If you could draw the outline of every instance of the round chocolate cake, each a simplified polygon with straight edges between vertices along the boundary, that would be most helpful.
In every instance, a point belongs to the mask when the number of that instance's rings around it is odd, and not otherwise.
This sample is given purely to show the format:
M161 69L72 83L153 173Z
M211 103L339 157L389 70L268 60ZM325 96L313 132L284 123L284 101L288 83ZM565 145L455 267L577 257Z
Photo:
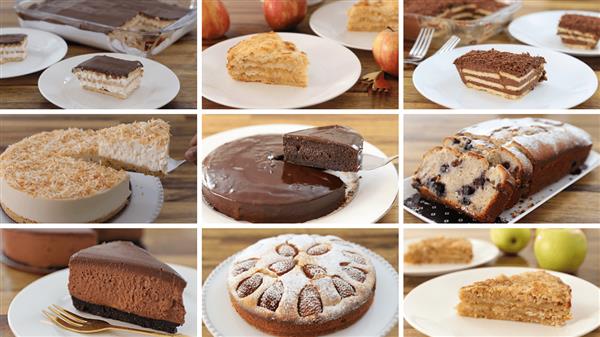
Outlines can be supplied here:
M317 169L283 162L283 135L257 135L236 140L222 145L209 154L203 161L203 197L216 210L236 220L265 223L281 223L302 222L321 217L334 211L344 203L346 186L339 177Z

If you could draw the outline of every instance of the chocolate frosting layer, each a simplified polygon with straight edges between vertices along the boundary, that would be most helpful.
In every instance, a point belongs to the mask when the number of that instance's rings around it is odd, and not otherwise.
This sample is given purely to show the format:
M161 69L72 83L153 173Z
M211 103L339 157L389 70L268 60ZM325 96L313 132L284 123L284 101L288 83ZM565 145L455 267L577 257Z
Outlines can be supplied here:
M81 70L98 72L112 76L121 77L127 77L132 72L139 68L143 68L143 64L138 61L129 61L102 55L100 56L95 56L92 58L83 62L74 68L73 70L79 69Z
M486 72L505 72L520 77L526 75L532 70L542 67L546 60L542 57L532 56L528 53L517 54L508 52L503 52L493 49L485 51L479 50L472 50L458 58L453 62L457 67Z
M24 34L4 34L0 35L0 44L16 44L20 43L26 39L28 35Z
M302 222L322 216L334 210L342 204L345 197L345 186L341 179L322 170L283 162L283 135L259 135L244 138L222 145L207 156L203 162L203 190L206 198L215 208L234 218L254 222Z
M404 0L404 12L432 16L436 16L442 14L449 9L453 9L458 7L470 5L476 8L494 12L506 7L506 4L504 4L495 0Z
M353 129L347 127L336 125L331 126L325 126L306 129L286 134L286 136L302 136L308 139L313 139L325 142L328 142L346 145L351 147L357 150L361 150L363 147L363 137Z
M559 24L559 27L582 32L594 34L595 38L600 38L600 17L587 16L583 15L570 14L566 14L561 17Z
M185 287L186 282L176 271L166 264L158 260L145 250L130 242L118 241L98 245L79 251L71 257L69 264L71 266L75 264L84 264L102 266L111 266L121 268L125 267L129 270L149 276L173 281Z
M138 14L165 20L177 20L186 15L191 10L156 0L52 0L45 0L43 3L31 5L30 9L62 16L114 27L119 27L123 25Z

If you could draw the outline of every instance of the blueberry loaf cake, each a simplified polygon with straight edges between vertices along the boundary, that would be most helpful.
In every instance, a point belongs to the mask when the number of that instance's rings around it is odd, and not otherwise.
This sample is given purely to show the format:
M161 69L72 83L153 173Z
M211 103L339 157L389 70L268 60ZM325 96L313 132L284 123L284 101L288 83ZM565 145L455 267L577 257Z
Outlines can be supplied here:
M546 119L523 118L521 119L497 119L488 121L463 129L453 136L444 139L443 146L432 149L423 156L422 163L413 176L413 186L425 198L448 206L464 213L481 222L493 222L501 212L515 205L519 199L529 196L572 172L576 172L585 161L592 147L591 136L584 131L569 124Z
M231 302L238 314L250 324L263 331L278 336L315 336L329 333L350 326L367 312L373 301L376 281L375 270L368 256L357 246L334 236L304 235L289 234L264 239L245 249L236 256L228 271L228 290Z

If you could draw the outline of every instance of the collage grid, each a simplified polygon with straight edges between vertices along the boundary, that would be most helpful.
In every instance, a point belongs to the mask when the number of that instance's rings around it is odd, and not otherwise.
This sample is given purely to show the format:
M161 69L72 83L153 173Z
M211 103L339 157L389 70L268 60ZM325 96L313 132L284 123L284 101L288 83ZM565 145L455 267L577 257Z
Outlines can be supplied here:
M455 74L442 73L443 64L430 64L443 58L432 55L452 34L432 37L429 73L418 73L416 66L403 63L403 78L383 73L370 47L356 48L351 36L327 36L338 18L333 9L345 15L355 0L292 0L309 3L305 19L282 36L308 52L311 70L309 80L320 84L305 97L286 87L244 83L228 78L224 63L227 50L242 40L238 37L274 29L263 6L288 0L202 0L167 0L196 8L197 26L174 45L148 58L168 67L178 80L180 90L169 97L156 97L160 84L170 85L167 74L154 73L150 64L143 65L157 86L140 93L139 101L119 108L105 99L86 99L90 93L75 97L62 96L49 86L44 89L41 73L6 78L0 74L0 155L17 141L39 132L66 128L99 129L158 118L170 123L170 156L180 160L192 147L191 138L198 137L194 165L186 163L168 176L157 179L162 194L156 217L152 216L152 188L132 180L131 193L141 198L139 214L132 210L133 199L129 199L123 221L100 223L19 223L2 211L0 243L0 336L77 336L50 324L40 311L53 303L70 307L74 291L67 287L68 273L60 268L23 269L25 262L16 267L7 252L20 230L86 231L79 240L94 233L94 244L107 240L110 230L120 231L116 239L141 243L156 259L172 266L187 283L184 294L185 323L177 328L181 336L268 336L259 318L265 310L250 319L242 315L244 302L261 308L262 295L278 287L275 278L287 286L286 273L308 275L303 264L321 263L341 275L302 277L310 284L331 282L316 291L321 312L344 296L332 278L339 276L357 293L366 289L372 267L377 270L375 298L361 318L331 336L577 336L600 337L600 173L597 166L582 168L572 185L547 188L535 209L528 213L533 199L524 200L524 218L508 223L437 222L419 212L406 200L417 192L404 185L418 167L424 153L446 137L467 126L496 118L546 118L570 123L585 130L593 139L592 154L600 153L600 90L582 86L570 92L568 71L559 72L553 62L564 62L546 48L551 91L542 84L515 104L489 99L490 94L472 94ZM208 172L202 159L227 142L257 134L281 134L309 127L343 125L358 131L365 141L363 153L399 157L383 168L359 173L359 192L335 213L311 218L309 222L236 220L203 197ZM461 317L457 312L460 287L504 274L515 275L524 268L548 270L569 286L572 319L557 327L530 323ZM304 237L274 243L276 253L281 245L293 242L293 267L279 275L270 262L282 260L267 253L248 268L243 263L253 259L245 249L263 239L293 233L337 236L354 244L342 247L334 241L323 241L327 251L356 249L358 257L334 256L335 263L308 252L319 244ZM406 263L410 245L427 238L468 238L471 259L467 262ZM498 0L502 3L520 3L516 18L540 11L577 10L599 14L596 0ZM439 1L382 0L399 4L396 49L402 50L405 63L421 27L411 32L409 3L443 3ZM600 76L599 55L573 57L578 79L588 78L588 67L596 84ZM224 3L229 18L227 35L204 39L206 30L219 31L218 22L206 27L200 23L224 15L205 3ZM493 34L488 43L543 47L516 37L506 26ZM15 0L0 0L0 31L19 25L12 11ZM105 50L68 40L67 59ZM456 243L425 251L429 258L450 258ZM264 276L245 298L240 295L240 285L254 275ZM358 63L357 78L346 78L353 65L344 63L346 49ZM376 93L377 81L356 81L361 76L376 74L389 91ZM28 256L52 254L52 243L45 254L41 246L23 247ZM526 291L547 285L548 280L526 281ZM5 167L0 156L0 191L8 192L3 181ZM294 327L298 336L313 335L307 326ZM239 278L231 277L230 265L241 266ZM299 303L294 302L295 314L302 321L302 310ZM337 80L343 89L336 93L328 91ZM131 213L134 220L150 215L149 221L126 221ZM236 288L228 289L228 278L237 280ZM553 251L542 251L543 240L553 247ZM111 319L110 323L136 327L129 323ZM86 318L96 313L78 308ZM117 263L130 260L123 257L132 251L117 257ZM424 88L420 76L433 84ZM275 303L286 303L285 292ZM148 301L142 304L154 308L157 302ZM134 231L144 229L142 241ZM368 264L359 262L363 255L370 259ZM69 245L72 241L58 242L53 245ZM336 291L331 299L325 289ZM240 151L232 160L238 159L245 156ZM465 50L458 46L449 54ZM56 107L67 108L58 114ZM245 112L231 107L248 108Z

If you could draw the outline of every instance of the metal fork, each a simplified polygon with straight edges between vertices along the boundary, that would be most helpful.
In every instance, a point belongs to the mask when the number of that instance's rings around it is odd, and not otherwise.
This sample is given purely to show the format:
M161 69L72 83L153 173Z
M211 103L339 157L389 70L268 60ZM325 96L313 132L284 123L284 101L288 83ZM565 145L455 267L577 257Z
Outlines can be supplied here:
M426 55L432 41L435 30L429 27L423 27L420 31L418 36L412 48L409 52L408 58L405 58L405 62L409 61L413 61L413 62L422 60Z
M362 156L362 160L360 170L363 171L368 170L373 170L386 165L392 161L398 158L398 155L386 158L383 158L376 156L368 154L363 154Z
M448 52L455 48L461 40L458 36L454 35L450 37L450 39L433 55L436 55ZM405 60L405 63L409 63L412 64L417 65L423 61L422 59L420 60Z
M43 314L52 322L61 327L67 330L79 333L90 334L110 330L117 330L130 332L152 336L171 336L186 337L181 334L172 335L174 334L163 333L147 330L114 325L102 320L86 318L75 314L57 305L54 305L47 307L52 313L42 309Z

